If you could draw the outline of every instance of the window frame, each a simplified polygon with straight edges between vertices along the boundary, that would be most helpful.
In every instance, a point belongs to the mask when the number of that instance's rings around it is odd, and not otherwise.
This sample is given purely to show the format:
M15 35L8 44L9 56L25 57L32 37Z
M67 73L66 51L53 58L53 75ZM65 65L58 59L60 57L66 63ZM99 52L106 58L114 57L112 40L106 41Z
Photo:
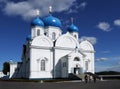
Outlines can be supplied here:
M37 29L37 36L40 36L40 31L41 30Z
M76 57L75 56L74 61L80 61L80 58Z
M56 38L56 33L54 31L52 34L52 39L55 40Z
M41 66L41 71L45 71L46 69L46 62L43 58L41 61L41 65L40 68Z

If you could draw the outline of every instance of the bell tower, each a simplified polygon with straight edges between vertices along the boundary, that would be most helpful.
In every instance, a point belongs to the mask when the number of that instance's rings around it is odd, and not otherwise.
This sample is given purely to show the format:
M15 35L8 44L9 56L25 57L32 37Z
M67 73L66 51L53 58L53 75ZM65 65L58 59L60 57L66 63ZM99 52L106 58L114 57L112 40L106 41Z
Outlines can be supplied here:
M77 26L75 26L73 22L73 18L71 18L71 24L68 28L68 32L74 37L78 40L78 34L79 30Z
M62 32L61 28L62 24L61 26L61 21L57 18L52 15L52 6L50 6L49 9L49 15L43 19L45 27L45 32L46 36L50 37L54 42L59 36L60 36Z
M35 20L34 18L31 24L31 37L32 39L36 37L37 36L44 35L44 24L42 20L41 18L40 20L40 11L38 10L36 10L36 15Z

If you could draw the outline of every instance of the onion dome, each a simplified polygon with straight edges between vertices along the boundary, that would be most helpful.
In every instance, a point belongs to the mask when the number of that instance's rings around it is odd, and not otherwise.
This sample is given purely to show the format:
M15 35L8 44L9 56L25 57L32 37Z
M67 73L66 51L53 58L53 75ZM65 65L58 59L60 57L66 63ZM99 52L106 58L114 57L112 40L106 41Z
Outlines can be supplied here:
M27 41L30 41L31 39L31 35L28 35L26 38Z
M61 22L58 18L51 16L53 15L48 15L50 16L45 17L43 20L45 26L49 26L60 27L61 29L62 24L61 26Z
M42 20L38 17L37 17L32 21L31 26L39 26L44 27L44 24Z
M68 27L68 31L71 32L79 32L79 31L78 27L73 24L72 24Z

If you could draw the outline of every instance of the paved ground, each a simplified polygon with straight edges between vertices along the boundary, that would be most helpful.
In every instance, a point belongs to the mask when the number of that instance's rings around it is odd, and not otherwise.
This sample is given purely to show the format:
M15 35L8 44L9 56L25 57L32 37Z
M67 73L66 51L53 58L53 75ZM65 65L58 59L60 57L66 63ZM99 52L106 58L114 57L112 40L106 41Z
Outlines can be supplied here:
M119 80L114 80L112 81L98 81L95 83L91 82L93 83L87 83L87 84L83 82L76 81L72 82L64 82L50 83L45 83L31 82L6 82L0 81L0 89L120 89L120 80L118 81Z

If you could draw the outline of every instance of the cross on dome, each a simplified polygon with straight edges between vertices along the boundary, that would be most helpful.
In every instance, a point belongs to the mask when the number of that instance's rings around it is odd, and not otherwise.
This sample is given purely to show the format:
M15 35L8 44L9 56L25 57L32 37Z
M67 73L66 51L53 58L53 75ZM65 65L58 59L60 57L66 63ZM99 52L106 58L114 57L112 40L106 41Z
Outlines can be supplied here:
M53 10L52 6L49 6L49 13L52 13L52 8Z
M71 18L71 22L73 25L73 20L74 20L72 16Z
M36 15L39 16L40 16L40 12L37 8L36 10Z
M31 26L37 26L44 27L44 23L40 18L40 13L39 9L37 9L34 11L35 17L31 23Z
M71 17L71 24L68 28L68 31L71 32L78 32L79 31L78 27L73 24L73 17Z

